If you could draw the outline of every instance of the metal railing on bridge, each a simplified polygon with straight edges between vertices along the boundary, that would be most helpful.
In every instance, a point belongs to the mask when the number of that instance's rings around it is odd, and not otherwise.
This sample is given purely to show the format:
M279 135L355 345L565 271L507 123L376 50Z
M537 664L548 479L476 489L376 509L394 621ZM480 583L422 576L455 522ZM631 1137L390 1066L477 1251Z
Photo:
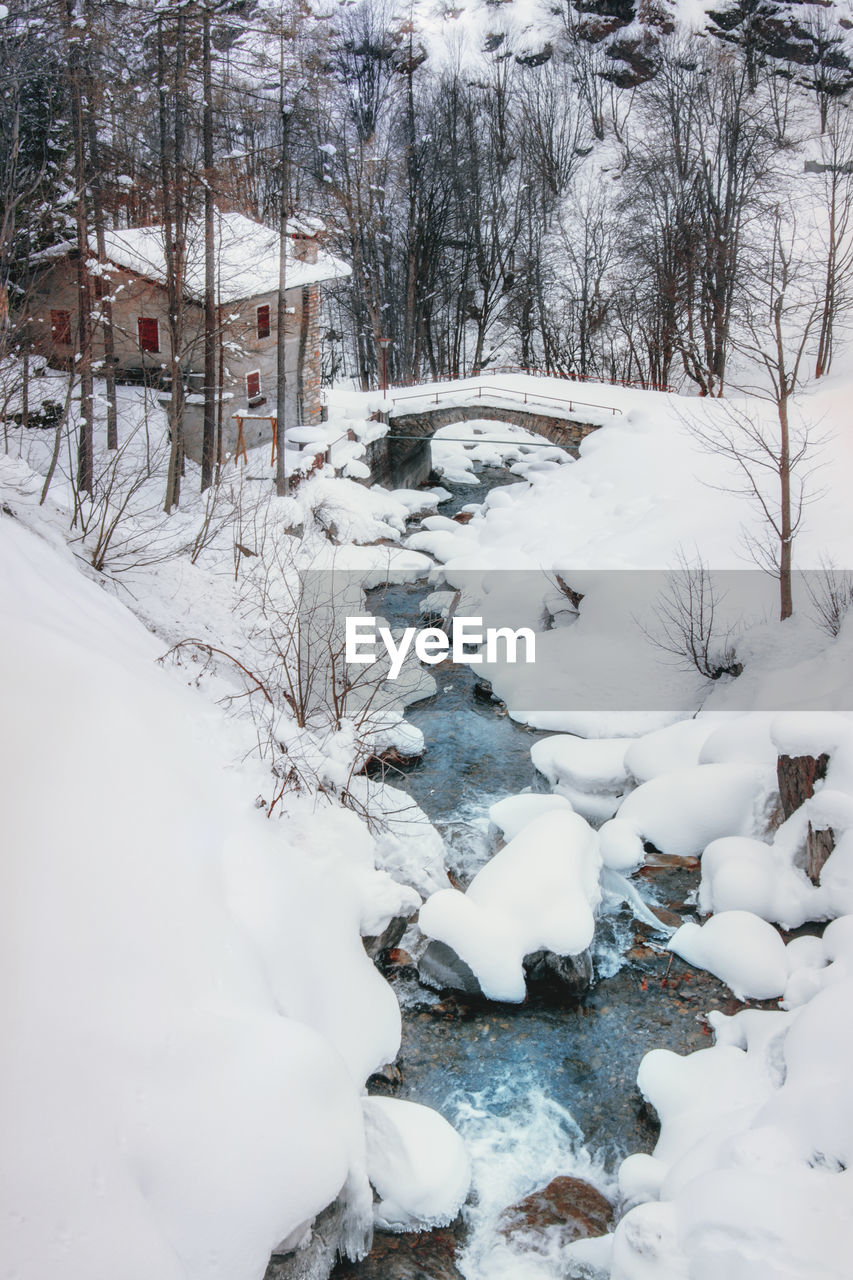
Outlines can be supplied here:
M572 371L552 370L509 364L485 366L476 373L459 373L432 380L444 382L472 381L478 378L521 374L531 377L572 382L588 382L634 389L676 394L678 389L671 384L638 378L634 379L629 378L611 377L595 374L585 374ZM388 384L390 389L402 389L421 385L423 380L403 380Z
M581 401L573 397L563 397L547 393L541 393L517 387L500 387L494 385L487 389L487 397L492 396L521 397L521 404L531 406L542 404L547 407L546 403L563 407L567 406L568 412L575 413L577 408L590 409L615 415L620 411L614 406ZM406 400L431 400L436 406L444 398L454 395L467 395L474 399L482 399L483 386L444 386L440 390L418 391L413 390L399 395L389 397L393 405Z

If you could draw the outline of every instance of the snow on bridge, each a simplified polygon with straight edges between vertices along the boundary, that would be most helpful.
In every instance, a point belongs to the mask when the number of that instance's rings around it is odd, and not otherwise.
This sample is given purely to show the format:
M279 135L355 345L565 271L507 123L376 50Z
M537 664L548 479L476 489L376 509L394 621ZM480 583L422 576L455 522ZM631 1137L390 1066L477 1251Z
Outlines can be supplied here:
M667 393L632 386L589 382L582 383L556 377L502 369L473 378L388 390L378 401L375 392L373 410L387 425L387 431L368 446L367 461L374 479L392 486L418 484L430 473L430 441L436 430L475 419L517 425L576 455L581 442L587 434L621 417L640 398L667 397Z

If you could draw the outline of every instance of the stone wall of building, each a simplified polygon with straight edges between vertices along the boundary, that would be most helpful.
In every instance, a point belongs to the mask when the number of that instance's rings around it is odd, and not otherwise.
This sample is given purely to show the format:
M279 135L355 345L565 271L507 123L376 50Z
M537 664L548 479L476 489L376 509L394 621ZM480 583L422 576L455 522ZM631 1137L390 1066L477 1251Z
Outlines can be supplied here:
M258 416L243 426L247 447L272 440L268 417L277 411L277 294L273 292L220 307L221 360L217 356L217 382L222 371L222 445L225 458L234 452L237 441L237 414ZM167 388L170 359L167 294L164 286L110 265L101 288L113 296L113 327L118 381L145 382ZM322 418L319 286L314 285L287 290L286 370L287 425L318 422ZM70 367L78 344L76 268L68 256L59 259L43 274L34 292L28 318L32 349L56 367ZM203 308L195 302L185 302L183 364L188 397L184 422L186 454L200 462L203 430ZM138 318L157 321L159 352L140 350ZM51 311L69 312L71 343L57 342L51 327ZM96 320L93 332L93 355L96 362L104 358L102 327ZM269 306L269 334L259 338L258 309ZM257 373L261 392L249 403L247 376ZM100 302L95 298L96 317Z

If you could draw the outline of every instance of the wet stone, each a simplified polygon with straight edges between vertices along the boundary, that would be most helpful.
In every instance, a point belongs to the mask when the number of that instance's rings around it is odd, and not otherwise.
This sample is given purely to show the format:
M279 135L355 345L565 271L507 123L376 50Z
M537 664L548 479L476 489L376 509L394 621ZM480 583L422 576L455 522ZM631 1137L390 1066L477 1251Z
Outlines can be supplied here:
M550 992L559 998L568 997L577 997L590 987L593 977L593 965L589 949L576 956L561 956L547 950L541 950L524 957L525 975L529 990L538 989L544 995Z
M551 1253L556 1245L561 1248L575 1240L606 1234L613 1225L613 1206L595 1187L581 1179L570 1176L559 1176L545 1187L504 1210L498 1224L499 1231L512 1246L521 1250Z
M430 1231L393 1234L376 1232L370 1255L359 1263L339 1262L333 1271L331 1280L397 1280L464 1280L455 1263L457 1251L461 1246L465 1229L460 1220L448 1227Z
M431 941L419 963L419 974L423 982L440 991L459 991L469 995L482 995L478 980L466 962L460 958L452 948L439 941Z

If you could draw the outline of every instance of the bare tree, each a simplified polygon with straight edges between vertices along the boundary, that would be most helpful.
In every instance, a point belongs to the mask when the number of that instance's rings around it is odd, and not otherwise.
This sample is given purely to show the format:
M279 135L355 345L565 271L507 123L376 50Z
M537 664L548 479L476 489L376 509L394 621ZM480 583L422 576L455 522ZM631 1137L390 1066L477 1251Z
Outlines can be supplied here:
M754 501L762 515L767 536L746 536L753 559L779 580L781 620L793 613L792 580L793 543L803 517L815 464L816 437L811 424L795 411L790 401L803 380L806 360L812 345L821 304L813 285L812 266L799 243L795 217L776 208L767 258L753 269L749 316L738 347L752 362L762 380L748 390L773 406L772 417L752 408L728 404L713 422L696 417L688 422L688 428L706 449L729 460L742 481L732 489Z
M807 581L807 590L814 609L818 624L830 637L837 637L840 631L845 618L853 609L853 573L847 570L841 570L829 559L822 562L821 570L808 576Z
M834 336L839 322L853 307L853 174L853 127L848 106L835 103L829 110L822 139L822 172L818 180L821 185L821 212L826 220L819 228L825 256L825 263L814 376L818 378L828 373L832 362Z
M739 676L743 668L736 655L737 628L720 620L720 609L724 598L720 594L712 573L701 557L693 565L682 547L678 554L678 568L667 576L666 586L653 610L659 628L645 632L657 647L691 665L705 678L716 681L725 675Z

